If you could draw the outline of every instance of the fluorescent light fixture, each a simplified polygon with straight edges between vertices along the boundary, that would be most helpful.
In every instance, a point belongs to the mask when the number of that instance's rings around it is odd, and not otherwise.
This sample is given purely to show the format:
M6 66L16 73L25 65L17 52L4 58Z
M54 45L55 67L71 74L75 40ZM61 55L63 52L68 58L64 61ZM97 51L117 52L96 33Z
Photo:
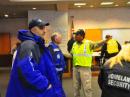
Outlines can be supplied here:
M10 0L8 1L15 2L40 2L38 1L42 2L53 1L60 1L58 0Z
M80 8L82 6L76 6Z
M99 5L110 5L114 4L114 2L103 2Z
M116 5L116 7L120 5L116 4L115 7Z
M7 14L5 14L4 17L8 18L10 16Z
M34 10L38 9L34 7L35 8L31 8Z
M83 0L9 0L7 1L16 2L55 2L68 1L68 2L71 1L75 1L73 2L78 1L76 2L81 1L85 1Z
M86 3L74 3L75 6L82 6L86 5Z
M127 4L130 4L130 1L128 1Z
M95 7L93 6L95 5L90 5L91 8Z

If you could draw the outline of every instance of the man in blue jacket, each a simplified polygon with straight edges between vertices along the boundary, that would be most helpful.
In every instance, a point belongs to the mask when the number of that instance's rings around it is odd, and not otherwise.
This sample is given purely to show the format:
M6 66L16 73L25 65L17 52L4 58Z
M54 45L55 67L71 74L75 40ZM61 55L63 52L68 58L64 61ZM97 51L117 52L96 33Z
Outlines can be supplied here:
M63 54L58 45L61 43L62 39L62 37L60 33L59 33L56 32L52 34L51 39L52 40L49 45L48 48L52 56L53 60L53 62L55 65L56 70L60 80L61 80L62 83L62 76L65 66L65 62Z
M49 25L49 23L47 23L39 19L34 19L30 21L29 26L29 30L20 30L18 33L18 39L22 42L18 48L17 51L16 58L15 58L11 73L9 82L7 90L6 97L65 97L64 90L63 92L62 86L59 79L58 78L54 65L52 63L52 59L49 52L48 51L44 45L44 41L42 37L44 36L45 32L45 27Z

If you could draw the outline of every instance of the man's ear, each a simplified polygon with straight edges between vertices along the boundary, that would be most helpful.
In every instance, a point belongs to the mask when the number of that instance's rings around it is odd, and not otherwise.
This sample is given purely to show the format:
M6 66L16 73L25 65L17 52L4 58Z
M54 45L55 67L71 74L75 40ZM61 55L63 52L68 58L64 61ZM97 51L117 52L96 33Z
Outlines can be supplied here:
M57 34L54 38L54 42L58 41L57 40Z
M36 31L37 27L33 27L31 30L32 33L36 33L37 31L37 29Z

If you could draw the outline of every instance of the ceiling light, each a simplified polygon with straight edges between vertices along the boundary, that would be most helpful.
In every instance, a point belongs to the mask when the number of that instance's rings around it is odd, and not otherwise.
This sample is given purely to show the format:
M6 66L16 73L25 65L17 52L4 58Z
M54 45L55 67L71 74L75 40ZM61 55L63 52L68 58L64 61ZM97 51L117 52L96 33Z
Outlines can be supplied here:
M91 8L95 7L93 6L95 5L90 5Z
M74 3L75 6L82 6L86 5L86 3Z
M5 14L4 17L8 18L10 16L7 14Z
M31 8L34 10L38 9L34 7L35 8Z
M111 5L115 2L103 2L99 5Z
M80 8L82 6L76 6Z
M130 1L128 1L127 4L130 4Z
M120 5L116 4L115 7L116 5L116 7Z

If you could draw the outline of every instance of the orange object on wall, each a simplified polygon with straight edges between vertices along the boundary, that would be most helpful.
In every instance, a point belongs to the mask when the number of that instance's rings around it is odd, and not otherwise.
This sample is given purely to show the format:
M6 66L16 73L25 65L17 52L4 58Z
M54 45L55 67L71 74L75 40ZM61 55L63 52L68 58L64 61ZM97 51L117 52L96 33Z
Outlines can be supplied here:
M87 40L98 41L102 40L102 29L86 29L85 32L85 37ZM93 56L93 62L92 62L94 66L95 69L97 65L96 66L97 63L95 59L95 56ZM101 49L101 47L94 50L95 51L100 51Z
M10 54L11 48L10 34L8 33L0 33L0 54Z
M102 40L102 29L86 29L85 32L85 37L87 40L98 41Z

